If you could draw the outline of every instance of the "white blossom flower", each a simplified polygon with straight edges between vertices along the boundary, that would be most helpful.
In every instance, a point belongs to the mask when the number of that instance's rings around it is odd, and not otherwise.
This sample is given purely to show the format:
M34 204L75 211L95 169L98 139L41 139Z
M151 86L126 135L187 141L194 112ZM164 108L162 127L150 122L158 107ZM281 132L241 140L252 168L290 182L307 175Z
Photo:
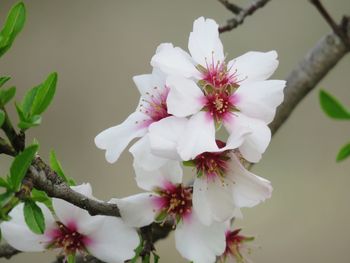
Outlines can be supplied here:
M136 230L127 225L119 218L104 216L92 216L86 211L63 200L54 198L52 199L55 215L53 215L45 205L38 203L43 212L45 220L45 232L41 235L33 233L28 227L25 222L23 210L23 203L15 207L10 213L11 220L0 223L1 232L4 238L11 246L21 251L30 252L36 252L43 251L47 249L57 249L66 255L78 253L84 254L89 253L97 258L106 262L115 263L120 263L133 257L135 253L134 250L139 244L139 238ZM72 187L72 189L88 197L93 198L90 184L83 184L78 186Z
M240 208L255 206L266 199L271 197L272 189L271 183L267 180L252 173L245 169L236 155L232 150L228 150L221 152L205 152L199 155L188 163L196 168L196 175L193 186L193 207L203 224L209 225L214 221L224 222L235 216L241 217ZM218 141L217 144L223 147L225 143Z
M171 219L176 226L175 233L175 240L177 249L183 257L195 263L214 263L217 257L223 253L225 248L225 224L216 222L208 226L202 224L192 206L192 187L188 187L181 184L182 178L182 170L170 169L165 168L165 171L161 169L156 172L142 171L137 173L136 181L140 187L148 191L148 192L133 195L125 198L110 200L117 203L124 221L134 227L140 227L148 225L155 221L161 223ZM137 169L143 169L138 166Z
M142 137L148 132L148 126L172 115L168 113L167 108L166 100L170 89L165 84L165 75L155 68L151 74L147 74L134 76L133 79L141 96L139 103L134 113L133 113L122 123L116 126L107 129L98 134L95 138L95 143L98 148L106 150L105 156L107 161L111 163L117 161L121 153L134 138ZM166 44L162 44L157 48L157 52L159 52L168 45Z
M213 20L201 17L194 21L193 30L189 37L188 47L191 56L181 49L170 44L164 45L164 48L155 54L151 62L152 66L161 70L169 76L165 83L170 89L166 102L169 113L177 117L191 117L177 147L180 155L186 161L205 151L217 151L215 140L215 130L223 124L230 135L235 137L236 141L231 138L232 147L228 145L232 150L240 143L239 149L245 159L251 162L258 162L270 141L271 134L267 124L271 122L274 117L276 108L283 100L283 90L286 81L274 80L267 80L273 73L278 65L277 55L275 51L265 52L249 52L226 63L222 45L219 35L217 23ZM249 135L241 129L250 131ZM237 134L244 137L243 144L241 138Z
M241 230L241 229L232 230L228 229L226 232L226 245L225 252L219 258L218 262L221 263L252 263L252 262L248 257L249 254L251 254L251 249L248 245L247 247L247 242L250 242L254 240L254 237L247 237L240 234Z
M229 150L227 146L224 142L217 140L216 143L219 150L210 152L205 152L188 161L184 162L187 166L195 167L196 173L193 186L193 208L201 222L206 225L210 225L213 222L223 222L234 217L242 217L240 208L253 207L271 197L272 191L272 187L269 181L250 172L244 168L234 150ZM172 118L161 121L158 125L151 128L148 136L150 137L150 144L163 154L169 156L174 150L172 146L163 151L161 147L173 143L174 145L177 140L176 134L182 134L175 131L172 133L162 126L171 127ZM150 170L140 169L138 165L134 166L136 175L136 181L139 181L138 177L142 178L147 176L151 177L156 173L175 173L177 170L180 175L182 170L178 170L179 162L176 164L177 161L172 161L172 165L165 165L161 167L162 171L156 170ZM147 160L143 160L143 167L147 166Z

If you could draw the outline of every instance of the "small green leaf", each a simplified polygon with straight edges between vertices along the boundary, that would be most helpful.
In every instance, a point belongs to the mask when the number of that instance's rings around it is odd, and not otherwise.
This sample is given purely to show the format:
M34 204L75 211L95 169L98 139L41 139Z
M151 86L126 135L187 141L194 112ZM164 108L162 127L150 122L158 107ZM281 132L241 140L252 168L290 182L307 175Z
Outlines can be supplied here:
M0 92L0 106L4 106L6 104L15 96L16 92L16 88L15 87L11 87L8 89L1 89Z
M18 127L23 131L24 131L32 127L33 127L37 126L41 124L41 116L39 115L34 115L29 119L25 121L21 121L18 123Z
M51 150L50 153L50 165L53 170L67 183L71 186L72 186L76 185L75 181L71 178L67 177L64 172L61 165L56 156L56 154L54 150Z
M56 90L57 78L57 73L55 72L51 73L43 84L39 86L34 99L31 110L31 115L39 115L45 111L51 102L54 96Z
M37 234L43 234L45 230L45 221L43 213L40 207L34 202L30 200L29 200L25 202L24 207L24 211L23 209L25 221L27 225L31 230L33 232Z
M350 143L349 143L345 145L340 149L340 150L337 156L336 161L339 162L345 159L350 156Z
M75 263L76 261L75 254L69 254L67 257L67 263Z
M4 76L5 77L0 77L0 87L2 87L7 81L11 79L10 77Z
M193 160L189 160L187 161L183 161L183 165L189 167L195 167L196 165L194 161Z
M0 194L0 206L2 206L9 201L12 197L14 193L11 191L9 190L4 193Z
M8 189L9 187L10 189L10 186L7 181L7 180L2 177L0 177L0 187L3 187Z
M31 192L31 199L36 202L40 202L45 204L47 207L52 208L52 201L50 197L43 191L38 190L34 188L33 188Z
M5 22L5 24L1 32L0 33L0 57L9 49L14 41L14 40L23 27L25 22L25 7L23 3L24 2L19 2L19 3L12 7Z
M334 97L325 91L324 90L320 90L319 97L320 99L320 103L323 110L329 117L336 119L341 119L345 120L346 119L350 119L350 112Z
M5 120L5 114L3 110L0 110L0 128L2 126Z
M169 214L165 211L160 212L157 216L156 215L155 222L163 222L167 216Z
M142 263L150 263L150 254L146 254L142 259Z
M158 263L160 258L159 255L158 255L154 252L152 252L154 261L154 263Z
M24 97L21 106L21 108L25 116L28 117L30 116L31 108L38 90L39 88L42 84L39 85L33 88L28 91L27 92Z
M25 176L28 169L37 151L38 151L39 145L35 144L33 144L26 148L24 151L17 155L11 165L10 170L10 182L12 187L15 191L18 190L24 177Z
M140 256L140 254L143 250L143 242L144 241L140 240L140 244L138 246L134 251L135 251L135 255L130 261L130 263L136 263L138 259Z

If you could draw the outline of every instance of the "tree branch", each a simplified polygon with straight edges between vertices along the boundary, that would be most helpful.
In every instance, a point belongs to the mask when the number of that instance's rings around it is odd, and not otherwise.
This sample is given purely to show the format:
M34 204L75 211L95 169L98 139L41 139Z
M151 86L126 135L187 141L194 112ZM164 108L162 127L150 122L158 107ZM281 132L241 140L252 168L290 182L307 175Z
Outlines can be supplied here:
M337 24L329 13L323 5L320 0L309 0L316 8L332 29L343 41L346 46L350 49L350 39L346 31L343 30L342 26Z
M316 86L326 75L341 59L345 54L349 51L342 40L336 33L332 32L323 37L306 55L287 77L287 86L284 93L285 95L284 102L278 107L276 115L273 122L269 125L273 134L285 123L288 118L296 107L309 92L316 87ZM350 25L348 24L346 31L348 37L350 34Z
M1 244L0 247L0 258L6 258L8 259L17 254L21 252L11 247L10 245L6 244Z
M259 9L265 6L270 0L258 0L254 2L251 5L246 8L241 10L238 14L235 12L231 10L233 13L237 14L237 16L227 21L226 25L224 25L219 28L219 32L221 33L225 32L230 31L243 23L246 17L251 15L253 14ZM225 3L229 1L219 0L221 3ZM225 6L229 9L226 3ZM233 4L228 3L228 4L233 5Z
M334 31L323 37L307 54L291 72L287 77L287 86L285 90L285 97L284 101L278 108L275 119L270 125L272 133L274 135L277 131L288 118L296 107L302 100L326 75L341 59L349 50L343 40ZM49 196L63 199L88 211L93 215L98 215L96 214L120 217L119 211L116 205L90 199L70 189L58 176L55 172L38 157L37 157L30 168L29 176L32 180L35 188L45 191ZM232 29L243 22L244 18L248 15L252 14L256 10L266 4L270 0L258 1L249 8L243 10L237 17L232 27L219 32L224 32ZM165 238L172 229L171 224L161 227L157 224L153 224L153 242L161 238ZM5 244L0 247L0 257L11 257L19 252ZM346 33L346 37L349 38L350 32L350 25L347 19L343 19L342 29ZM87 257L84 262L100 262L93 258Z
M64 182L61 179L47 164L42 161L40 157L36 157L32 165L29 169L30 173L29 172L28 176L33 181L34 187L38 189L46 192L50 197L59 198L67 201L68 202L88 211L92 215L100 215L120 217L119 209L116 204L109 203L92 199L85 196L73 190Z
M235 14L238 14L243 11L243 9L237 5L229 2L228 0L217 0L221 3L230 11Z

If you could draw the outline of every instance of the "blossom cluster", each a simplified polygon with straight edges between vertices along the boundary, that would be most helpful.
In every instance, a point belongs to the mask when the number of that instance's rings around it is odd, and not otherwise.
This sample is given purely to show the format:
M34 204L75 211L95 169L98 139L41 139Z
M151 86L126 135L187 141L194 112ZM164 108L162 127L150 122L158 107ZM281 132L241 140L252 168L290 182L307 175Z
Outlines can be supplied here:
M85 211L65 201L53 198L52 210L39 203L44 214L46 227L44 235L35 234L26 226L23 214L23 205L16 206L10 213L11 220L0 224L4 238L9 244L21 251L41 251L49 248L58 249L66 255L79 253L84 254L89 253L106 262L121 262L133 258L135 249L140 242L136 229L156 222L162 224L169 221L174 225L176 248L183 257L195 263L234 262L246 262L243 255L246 241L252 240L239 234L241 230L233 230L230 223L233 218L242 216L241 208L252 207L271 197L272 187L269 181L252 173L245 168L244 162L258 163L270 142L271 134L268 124L273 120L277 106L283 101L284 80L268 80L278 66L277 53L273 51L267 52L249 52L227 62L219 36L218 25L214 20L201 17L194 21L188 44L189 53L170 43L160 44L151 60L152 73L133 77L141 96L136 109L123 123L105 130L95 137L97 147L106 151L106 160L111 163L116 162L123 151L135 138L140 138L128 149L133 156L136 184L146 192L127 197L109 200L118 205L122 217L92 216ZM72 188L93 199L89 183ZM183 174L183 166L191 166L193 171L191 183L186 183ZM222 136L221 130L227 130L226 135Z
M232 233L227 228L229 221L235 217L241 217L241 208L254 206L271 197L272 188L269 181L250 172L242 165L242 160L257 163L270 142L271 134L268 124L273 120L277 106L283 101L284 80L267 80L274 72L278 65L277 55L276 51L264 52L249 52L227 62L219 36L218 25L214 20L201 17L194 21L193 30L190 34L188 45L189 53L170 43L164 43L159 46L151 60L152 73L136 76L133 79L141 95L137 108L123 123L105 130L95 137L95 143L100 148L106 150L106 160L115 163L121 153L133 139L140 138L129 150L134 158L133 164L136 176L137 185L147 192L112 201L117 203L124 221L130 226L139 227L146 226L153 222L163 222L170 219L174 223L176 247L182 256L191 261L201 263L214 263L217 257L232 253L231 261L239 261L240 255L236 249L227 249L225 234ZM194 167L193 184L184 184L182 165ZM219 139L218 132L223 126L228 134L226 140Z

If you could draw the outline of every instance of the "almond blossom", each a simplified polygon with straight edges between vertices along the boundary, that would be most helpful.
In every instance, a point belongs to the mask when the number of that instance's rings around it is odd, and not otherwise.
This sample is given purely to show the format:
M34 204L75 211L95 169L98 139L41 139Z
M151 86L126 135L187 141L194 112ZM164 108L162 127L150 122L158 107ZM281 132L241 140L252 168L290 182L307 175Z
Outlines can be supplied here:
M98 134L95 138L95 143L98 148L106 150L105 156L107 161L111 163L116 162L122 152L133 139L136 138L143 137L148 131L148 127L162 119L169 117L171 114L168 113L166 101L169 92L169 88L165 85L165 74L156 69L150 74L139 75L132 78L141 96L139 103L134 113L133 113L122 123L116 126L107 129ZM168 45L164 44L158 47L157 52L159 52Z
M159 168L158 172L137 172L136 180L139 187L149 192L133 195L125 198L110 200L117 203L124 221L131 226L136 227L142 227L150 224L153 222L163 223L170 220L174 222L176 247L182 256L195 263L214 263L217 257L223 253L225 248L225 224L215 222L209 226L202 224L199 217L193 209L192 200L192 187L186 186L181 183L182 179L182 170L170 169L168 167L163 170ZM135 168L143 170L140 166Z
M21 251L30 252L39 252L48 249L56 249L66 256L78 253L85 255L88 253L103 261L110 263L120 263L133 257L135 253L134 250L139 244L139 238L136 230L128 226L119 218L104 216L91 216L88 212L61 199L52 198L54 214L43 204L38 203L44 215L46 228L44 234L40 235L34 233L30 230L25 222L23 210L23 203L16 206L10 213L11 220L0 223L1 232L4 238L11 246ZM90 184L83 184L78 186L72 187L72 189L90 198L93 198Z
M228 220L235 216L241 217L240 208L253 207L257 205L261 202L271 197L272 189L271 183L267 180L252 173L245 169L236 155L232 150L227 150L222 152L206 152L199 155L189 163L196 168L196 175L193 186L193 205L194 209L200 217L201 222L208 225L215 221L223 222ZM218 141L218 145L225 146L223 142Z
M267 80L274 72L278 65L277 55L275 51L265 52L249 52L226 63L222 44L219 36L218 25L214 20L201 17L194 21L193 30L189 37L188 47L190 55L181 49L170 44L164 45L163 49L156 53L152 59L151 65L169 75L165 83L170 89L166 102L169 113L177 117L191 117L177 148L180 155L186 161L205 151L214 151L218 149L215 140L215 131L223 124L231 136L235 136L236 141L229 139L233 146L227 145L233 150L242 139L237 134L243 136L244 140L239 149L245 159L251 162L258 162L270 142L271 134L267 124L271 122L275 114L276 108L283 100L283 90L286 81L276 80Z
M219 258L218 262L221 263L251 263L251 262L247 257L248 254L250 254L250 248L245 244L254 240L254 237L247 237L240 234L241 230L242 229L238 229L231 231L230 229L226 231L226 245L225 252Z
M193 189L193 208L201 222L206 225L210 225L214 222L224 222L234 217L242 217L240 208L253 207L271 197L272 191L272 187L269 181L250 172L242 165L237 154L232 150L227 149L226 143L217 140L216 143L219 150L214 152L205 152L188 161L184 162L185 165L194 167L196 173L194 178ZM179 161L169 160L156 169L152 169L153 164L150 158L152 149L148 144L143 149L143 156L148 156L148 158L143 158L138 155L134 155L134 167L138 184L142 189L142 182L151 180L149 178L159 178L161 181L161 175L166 174L175 173L182 174L182 172ZM161 141L165 144L170 144L173 137L176 142L176 131L166 132L163 130L156 130L161 126L156 126L151 129L149 137L156 137L151 140ZM170 118L162 122L170 123L173 120ZM171 152L164 152L164 155L171 156ZM157 149L156 153L162 150Z

